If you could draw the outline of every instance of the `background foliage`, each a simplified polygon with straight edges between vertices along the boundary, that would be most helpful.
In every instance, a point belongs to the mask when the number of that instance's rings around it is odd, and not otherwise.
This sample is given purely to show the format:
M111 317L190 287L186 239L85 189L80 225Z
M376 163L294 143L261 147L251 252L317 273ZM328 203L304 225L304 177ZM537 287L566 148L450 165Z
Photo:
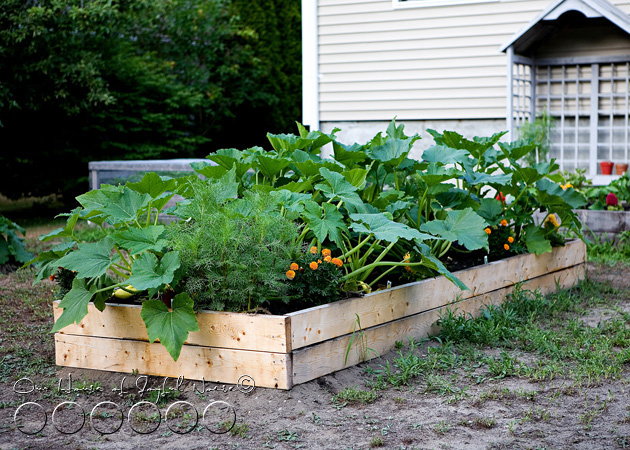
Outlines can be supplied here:
M301 62L299 2L292 0L266 0L256 4L225 0L149 0L100 2L92 0L50 0L40 1L6 0L0 10L0 161L6 174L0 181L0 193L11 196L64 192L70 197L87 188L87 161L109 159L138 159L204 156L218 148L229 146L252 146L265 139L264 131L285 128L299 115ZM248 133L242 133L242 123L255 123Z

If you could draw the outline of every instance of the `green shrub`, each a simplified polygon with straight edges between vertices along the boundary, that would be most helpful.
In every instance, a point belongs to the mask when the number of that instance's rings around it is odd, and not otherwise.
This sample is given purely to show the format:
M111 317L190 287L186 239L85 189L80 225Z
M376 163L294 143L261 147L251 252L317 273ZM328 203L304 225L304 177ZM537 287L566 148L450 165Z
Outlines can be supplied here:
M17 232L24 234L26 230L0 214L0 264L5 264L13 261L21 263L25 263L32 259L33 255L25 249L23 239L18 236Z

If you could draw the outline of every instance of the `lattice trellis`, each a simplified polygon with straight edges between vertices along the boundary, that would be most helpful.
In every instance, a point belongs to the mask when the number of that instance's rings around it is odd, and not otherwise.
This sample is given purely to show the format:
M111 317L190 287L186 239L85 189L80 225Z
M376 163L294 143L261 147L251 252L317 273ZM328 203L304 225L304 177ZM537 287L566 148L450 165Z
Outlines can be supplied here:
M618 163L628 162L630 157L629 121L630 109L630 56L614 58L565 58L535 60L512 54L510 80L511 89L510 98L512 130L521 126L525 120L531 120L545 110L555 119L555 127L551 137L550 156L557 159L562 170L572 170L587 167L589 175L595 176L599 169L598 161L611 161Z

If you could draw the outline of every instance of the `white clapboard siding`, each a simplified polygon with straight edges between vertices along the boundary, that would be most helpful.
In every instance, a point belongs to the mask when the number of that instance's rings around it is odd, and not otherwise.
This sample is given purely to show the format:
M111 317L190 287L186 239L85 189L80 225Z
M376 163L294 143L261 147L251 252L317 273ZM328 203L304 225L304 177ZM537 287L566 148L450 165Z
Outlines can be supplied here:
M388 120L395 116L402 120L459 119L497 119L506 117L506 55L498 49L548 6L552 0L534 0L490 1L454 5L394 8L391 0L318 0L319 118L321 122L334 121ZM626 13L630 13L630 2L611 1ZM571 51L577 55L587 52L589 48L582 46ZM611 52L624 49L611 41Z

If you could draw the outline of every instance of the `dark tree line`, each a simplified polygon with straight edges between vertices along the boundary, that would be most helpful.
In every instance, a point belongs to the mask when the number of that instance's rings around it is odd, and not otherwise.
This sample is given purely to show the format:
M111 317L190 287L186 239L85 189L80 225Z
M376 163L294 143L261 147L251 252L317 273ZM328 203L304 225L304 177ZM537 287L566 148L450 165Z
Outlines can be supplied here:
M69 197L87 189L87 162L93 160L202 157L219 148L266 145L265 133L292 130L301 113L301 57L300 2L296 0L197 0L116 0L109 2L94 0L4 0L0 12L0 165L4 169L0 182L0 193L13 197L28 194L36 195L60 192Z

